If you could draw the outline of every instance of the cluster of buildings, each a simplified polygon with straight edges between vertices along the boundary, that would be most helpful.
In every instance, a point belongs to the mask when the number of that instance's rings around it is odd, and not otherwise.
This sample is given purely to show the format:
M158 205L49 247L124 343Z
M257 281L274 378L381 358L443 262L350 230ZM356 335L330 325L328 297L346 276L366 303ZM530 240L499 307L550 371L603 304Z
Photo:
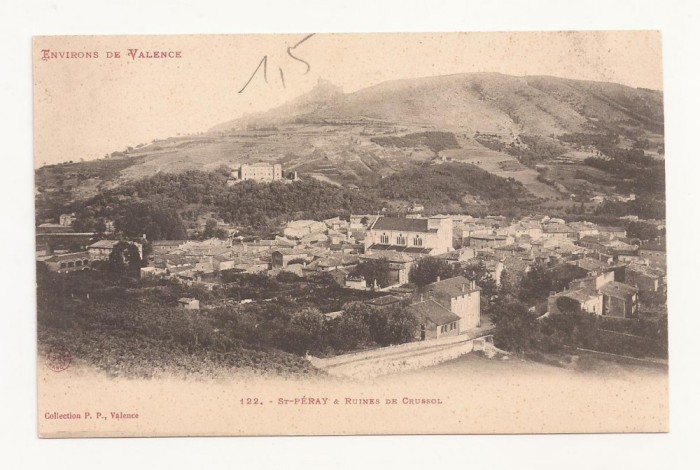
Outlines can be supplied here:
M586 221L567 223L563 220L548 217L523 219L512 221L499 217L477 219L466 216L460 218L455 223L456 230L461 230L463 244L474 249L476 258L490 253L516 281L537 264L558 273L566 272L566 279L573 278L563 291L551 293L543 312L555 314L572 307L602 316L627 318L638 313L640 292L656 293L666 288L666 246L663 238L644 243L639 240L628 238L624 227L614 226L602 226Z
M424 340L465 333L482 326L480 286L462 276L438 281L418 290L408 287L412 270L422 257L434 257L465 268L478 265L488 271L498 286L505 271L515 283L536 265L568 273L571 281L561 292L551 292L545 305L540 305L542 313L557 314L575 308L604 316L627 318L639 312L639 292L658 292L665 289L665 241L660 239L648 244L629 239L623 227L600 226L589 222L571 222L549 217L529 217L513 220L498 216L439 215L427 217L415 213L406 217L391 217L369 214L322 220L293 220L285 224L275 238L246 241L234 238L203 240L161 240L152 242L147 266L140 269L142 277L157 276L173 278L186 283L203 285L211 289L224 282L222 273L265 273L272 276L286 271L301 277L327 272L341 285L349 289L387 291L386 299L409 299L407 308L419 321L418 339ZM76 238L77 249L47 254L41 258L51 271L63 273L90 268L94 262L107 259L118 240L78 240L81 234L60 234ZM382 259L389 270L387 286L379 286L355 274L358 264ZM272 168L270 172L252 173L242 170L241 178L277 178L281 169ZM192 299L181 299L184 308L199 308ZM142 255L142 245L131 241Z
M58 249L50 253L46 253L46 250L37 253L37 260L43 263L50 272L54 272L62 274L78 271L91 269L98 262L108 261L115 245L122 240L106 239L93 242L85 242L86 239L91 240L93 234L73 234L75 237L70 236L71 234L62 234L68 236L68 240L73 244L78 243L85 243L79 246L78 251L71 251L64 249ZM133 241L126 242L136 247L140 258L143 256L143 244Z

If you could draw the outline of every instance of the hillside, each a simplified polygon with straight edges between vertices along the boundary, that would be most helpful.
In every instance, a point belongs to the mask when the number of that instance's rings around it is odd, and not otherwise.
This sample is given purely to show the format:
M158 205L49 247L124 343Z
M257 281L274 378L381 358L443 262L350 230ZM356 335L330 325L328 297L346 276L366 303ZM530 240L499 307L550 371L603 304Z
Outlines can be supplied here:
M308 121L325 119L346 120L371 119L407 125L431 126L452 129L456 128L468 134L480 133L557 135L568 133L591 131L601 126L621 125L644 128L650 131L658 132L663 129L662 93L649 90L632 88L612 83L590 82L543 76L517 77L493 73L474 73L391 81L344 95L326 82L322 82L313 90L290 104L247 118L248 122L268 123L279 122L285 118L301 118ZM215 127L214 131L225 130L243 122L239 120Z
M478 210L490 207L520 207L531 201L525 188L515 181L495 176L473 165L446 163L426 167L415 165L382 180L377 187L359 191L337 186L313 179L290 182L277 181L268 184L248 181L229 186L224 171L207 172L193 171L177 174L161 174L124 184L117 188L102 191L98 196L56 207L47 207L45 213L56 218L62 213L73 212L76 216L73 226L78 231L99 231L105 220L113 220L117 230L131 237L138 237L144 234L151 240L186 238L187 229L196 227L203 214L208 214L239 228L242 233L269 235L286 221L294 219L324 219L337 216L346 217L352 214L378 213L384 206L401 212L411 203L420 202L433 212L446 211Z
M206 134L174 137L112 153L112 157L93 162L68 163L43 167L36 172L39 219L71 201L86 198L159 173L178 174L193 170L208 171L255 162L281 163L285 171L296 171L303 180L314 179L340 186L356 185L366 190L377 190L385 177L411 178L411 167L429 167L443 163L470 164L493 175L519 183L542 204L567 205L571 200L588 201L593 197L647 189L633 183L620 186L621 174L614 166L600 164L591 158L634 158L624 165L648 165L649 158L660 163L652 166L663 171L663 93L610 83L580 81L546 76L516 77L493 73L477 73L390 81L347 94L327 81L320 81L313 90L279 107L217 125ZM480 204L489 202L489 192L478 195ZM466 195L469 178L461 182Z

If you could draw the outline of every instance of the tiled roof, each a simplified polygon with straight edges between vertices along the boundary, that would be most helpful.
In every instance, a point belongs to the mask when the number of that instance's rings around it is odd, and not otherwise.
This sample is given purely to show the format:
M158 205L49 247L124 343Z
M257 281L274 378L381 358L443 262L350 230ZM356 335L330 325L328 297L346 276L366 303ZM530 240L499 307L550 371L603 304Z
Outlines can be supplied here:
M571 264L577 266L587 271L609 270L613 267L605 263L596 259L590 258L583 258L578 260L572 261L568 264Z
M568 225L572 228L576 230L593 230L597 229L597 225L591 223L585 222L572 222Z
M387 251L370 252L360 255L360 260L365 259L385 259L391 262L399 262L406 263L413 262L413 258L400 251L387 250Z
M355 264L358 262L358 257L355 255L334 255L329 257L318 260L318 265L322 267L328 267L348 265Z
M664 271L650 266L638 264L632 264L628 265L626 269L638 273L648 276L653 277L659 277L659 278L664 276Z
M372 227L372 229L377 230L399 231L412 232L423 232L425 233L433 231L428 229L428 219L422 219L396 218L390 217L379 217Z
M118 240L101 240L89 246L89 248L111 248L119 242Z
M394 304L399 302L402 300L400 297L393 295L386 295L365 301L365 303L377 306L385 306Z
M579 242L594 243L600 243L607 240L608 239L601 235L587 235L580 238Z
M635 287L625 284L613 281L601 287L600 290L603 294L613 297L622 298L630 297L638 291Z
M460 249L454 250L449 252L434 256L436 258L450 260L458 261L459 259L467 250L471 250L471 248L462 248Z
M460 320L459 316L453 313L436 302L432 300L428 300L419 303L413 304L408 307L408 311L418 318L421 319L427 319L438 326L448 324Z
M474 234L469 237L473 239L486 240L506 240L508 236L504 235L484 234Z
M177 246L188 242L185 240L159 240L157 241L152 242L152 246Z
M642 250L661 251L665 252L666 248L665 243L648 243L640 246L639 248Z
M588 287L583 287L573 290L568 290L558 294L558 297L566 297L574 299L580 302L585 302L594 297L598 295L595 289Z
M84 251L82 252L78 252L61 254L57 254L49 258L43 261L50 262L58 262L69 261L79 259L85 259L89 257L88 252Z
M432 283L427 286L428 289L444 293L452 297L457 297L472 292L481 290L481 288L477 286L473 289L471 289L471 281L463 276L459 276L452 278Z
M400 245L389 245L373 244L368 247L368 251L379 251L383 252L390 251L402 253L423 254L428 254L433 250L428 248L415 247L411 247Z
M576 231L564 224L551 224L544 227L544 232L549 233L572 233Z

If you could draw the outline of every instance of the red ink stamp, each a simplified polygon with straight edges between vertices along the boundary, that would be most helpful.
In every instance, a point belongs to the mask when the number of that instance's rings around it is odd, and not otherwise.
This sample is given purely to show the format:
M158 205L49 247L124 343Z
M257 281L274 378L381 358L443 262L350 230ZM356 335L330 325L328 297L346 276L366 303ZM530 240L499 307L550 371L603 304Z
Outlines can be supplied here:
M59 345L53 345L46 354L46 363L49 368L50 369L55 372L60 372L67 369L70 365L72 361L72 355L68 349Z

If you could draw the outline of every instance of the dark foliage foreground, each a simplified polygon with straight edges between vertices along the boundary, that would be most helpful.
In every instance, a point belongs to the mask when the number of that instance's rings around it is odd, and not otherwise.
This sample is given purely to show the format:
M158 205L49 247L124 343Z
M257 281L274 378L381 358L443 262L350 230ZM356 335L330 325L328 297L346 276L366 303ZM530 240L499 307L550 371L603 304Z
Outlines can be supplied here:
M188 287L169 280L157 283L122 277L118 278L94 271L61 276L40 271L38 278L38 330L40 347L45 349L58 345L68 349L75 358L115 376L151 376L163 372L214 375L226 374L239 371L300 377L319 374L304 355L326 356L360 349L412 341L416 327L415 320L406 314L404 308L379 308L360 302L346 303L342 317L328 318L319 308L324 299L296 279L286 287L289 294L268 302L257 297L252 303L241 304L227 297L228 290L243 282L240 278L236 283L212 293L196 287ZM218 307L189 310L177 307L177 298L194 295ZM342 295L327 288L332 297L342 299ZM258 277L252 276L245 282L254 282ZM258 293L266 294L263 287ZM248 293L258 292L249 288Z

